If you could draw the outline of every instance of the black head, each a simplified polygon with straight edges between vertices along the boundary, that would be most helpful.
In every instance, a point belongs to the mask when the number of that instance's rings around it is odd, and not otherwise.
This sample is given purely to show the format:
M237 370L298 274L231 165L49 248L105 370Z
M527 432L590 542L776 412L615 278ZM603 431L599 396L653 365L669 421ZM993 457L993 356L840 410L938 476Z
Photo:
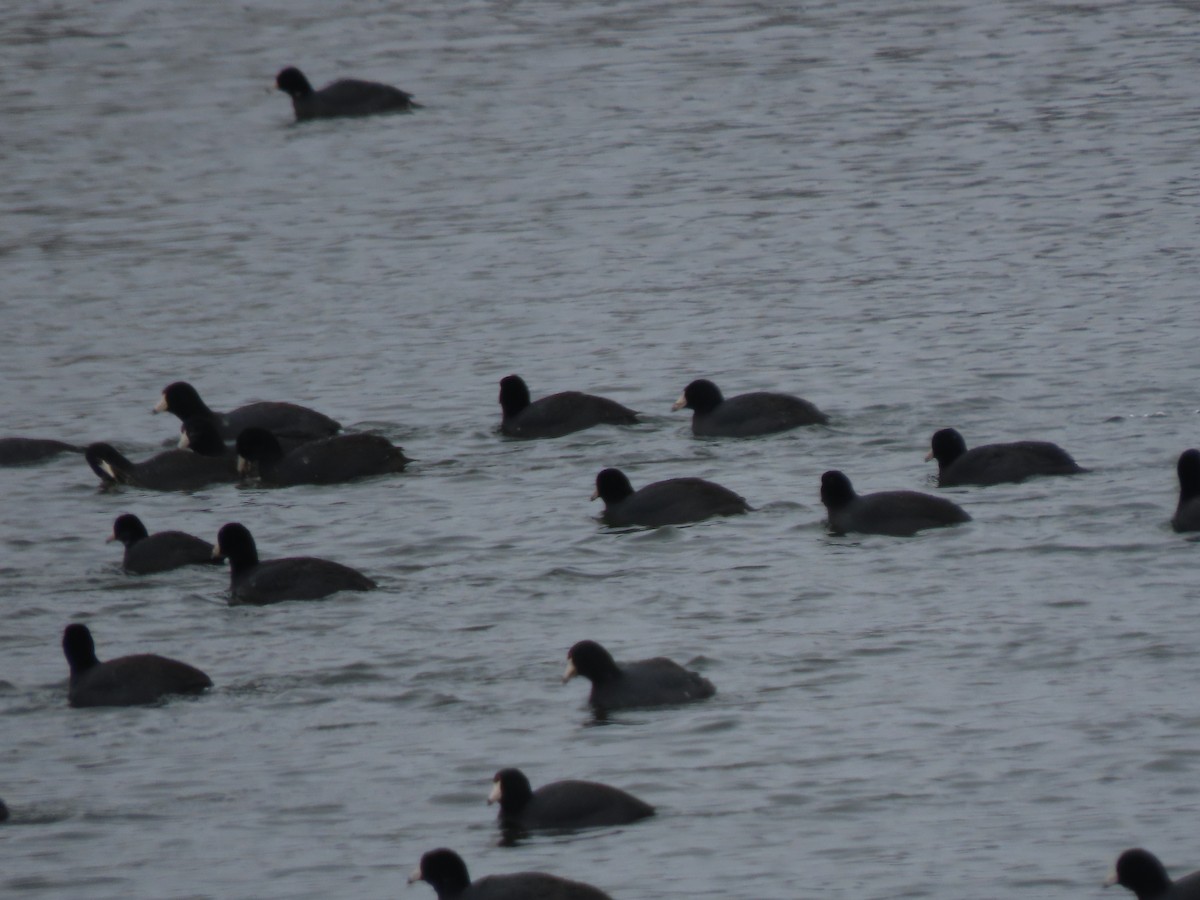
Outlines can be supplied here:
M504 417L514 416L530 405L531 399L527 385L519 375L511 374L501 379L500 383L499 402L502 407Z
M272 433L262 428L253 427L242 430L239 434L236 441L237 453L240 459L253 463L270 463L281 459L284 455L281 445Z
M823 504L830 510L842 507L854 500L857 496L848 477L838 470L832 470L822 473L820 495Z
M120 479L122 474L132 468L132 463L112 446L106 443L92 443L85 450L85 459L98 477L106 484L116 484Z
M254 538L246 527L239 523L226 523L219 531L213 553L214 558L227 557L233 570L256 565L259 561Z
M181 437L180 446L201 455L215 457L219 457L225 455L227 449L218 429L210 417L202 416L193 416L183 421L181 428Z
M107 539L110 541L115 540L120 542L126 547L130 547L138 541L148 536L147 530L142 522L135 514L122 514L114 520L112 535Z
M409 878L409 883L422 880L428 883L439 896L453 897L470 887L470 879L466 865L458 854L448 849L440 848L423 854L418 867Z
M1181 454L1177 464L1177 470L1181 492L1181 502L1185 502L1196 497L1200 496L1200 450L1194 449L1188 449Z
M80 674L98 664L93 639L87 626L78 623L68 625L64 631L62 639L62 649L71 669L72 677Z
M1117 860L1113 872L1109 877L1105 884L1118 884L1130 890L1141 900L1151 900L1163 894L1171 885L1171 881L1164 866L1155 855L1142 848L1133 848L1123 852Z
M310 96L314 93L312 86L300 70L294 67L286 67L278 73L276 79L276 86L278 90L286 93L294 99Z
M207 407L194 387L186 382L179 381L169 384L163 391L160 401L154 408L154 412L169 412L183 421L193 416L205 414L211 415L211 410Z
M596 683L620 674L620 671L613 658L605 648L593 641L586 640L577 643L571 647L567 654L568 666L563 678L564 682L578 674Z
M698 379L687 385L682 395L673 406L673 410L684 408L692 409L697 414L703 415L710 412L723 402L723 396L720 390L712 381L705 379Z
M492 791L488 799L488 803L499 802L502 813L510 813L520 810L529 800L532 796L532 789L530 783L524 773L515 768L506 768L499 771L494 775Z
M620 470L613 468L607 468L598 473L596 480L596 487L592 499L600 498L608 505L618 503L634 493L632 486L627 477Z
M934 433L931 439L931 450L926 459L936 459L941 470L946 468L967 451L965 441L960 433L952 428L945 428Z
M0 822L6 822L9 818L9 812L6 806L3 801L0 801Z

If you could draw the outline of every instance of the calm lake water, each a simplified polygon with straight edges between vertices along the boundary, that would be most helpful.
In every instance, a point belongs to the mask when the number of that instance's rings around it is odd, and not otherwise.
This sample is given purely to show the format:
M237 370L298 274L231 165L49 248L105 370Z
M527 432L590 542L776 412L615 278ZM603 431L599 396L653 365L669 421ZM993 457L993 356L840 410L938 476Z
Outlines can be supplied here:
M617 898L1092 898L1120 849L1145 844L1177 874L1200 866L1193 830L1200 790L1197 544L1170 532L1178 452L1200 442L1196 370L1200 8L1186 2L612 2L250 4L111 0L101 4L17 3L0 23L4 120L0 231L2 433L117 442L137 458L154 452L178 423L149 413L166 383L187 378L218 409L258 399L292 399L396 439L417 462L400 476L340 487L105 494L79 458L1 472L4 624L0 632L0 789L14 820L0 829L0 893L21 898L432 898L404 880L424 850L450 845L477 875L538 868L597 884ZM941 426L959 427L970 444L1038 437L1063 444L1091 474L948 493L975 517L967 527L910 539L828 537L817 489L821 471L841 467L861 490L932 487L927 440ZM209 535L235 519L253 530L264 556L321 554L362 568L382 589L320 603L230 609L223 569L127 578L105 536L126 510L151 527ZM513 764L538 784L570 776L612 782L658 806L660 816L634 826L501 845L485 799L494 770ZM88 622L102 658L152 650L200 665L217 685L207 696L147 709L69 710L59 636L69 621ZM720 692L703 705L623 714L594 728L581 684L559 685L567 647L589 637L625 659L665 654L705 672ZM639 485L680 474L713 478L747 497L754 514L685 528L610 532L588 500L597 470L613 464ZM751 441L697 440L670 406L688 380L704 376L731 393L768 388L800 394L831 413L832 425ZM526 444L498 438L497 381L519 371L536 395L574 388L605 394L647 414L646 424ZM396 83L427 106L414 115L296 126L273 75L290 63L319 84L345 74Z

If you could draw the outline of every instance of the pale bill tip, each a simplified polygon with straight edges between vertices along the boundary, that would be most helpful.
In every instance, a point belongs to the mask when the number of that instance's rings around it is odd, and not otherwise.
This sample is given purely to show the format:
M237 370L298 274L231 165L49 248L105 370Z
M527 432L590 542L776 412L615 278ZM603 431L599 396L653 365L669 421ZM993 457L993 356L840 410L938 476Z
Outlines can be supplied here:
M190 440L187 432L185 429L181 429L180 436L178 443L178 447L181 449L190 449Z
M424 880L420 866L417 866L410 874L406 882L410 885L419 881Z
M167 411L168 405L166 396L164 392L157 404L152 409L153 414Z
M686 407L686 397L681 394L679 398L673 403L671 407L672 411L677 411Z
M221 559L224 555L218 542L213 545L212 559Z
M501 801L502 795L502 789L499 781L495 781L487 799L487 804L490 805Z
M594 501L600 497L599 489L593 491L590 497L590 501Z
M931 450L925 455L924 459L926 462L930 461L934 458L934 454L932 450Z
M106 537L105 542L107 543L116 541L118 539L115 533L113 533Z
M1107 888L1117 884L1119 879L1115 867L1109 872L1102 885Z
M246 475L250 468L249 461L239 455L237 461L237 471L239 475Z
M562 683L566 683L578 674L575 666L573 660L569 660L562 678Z

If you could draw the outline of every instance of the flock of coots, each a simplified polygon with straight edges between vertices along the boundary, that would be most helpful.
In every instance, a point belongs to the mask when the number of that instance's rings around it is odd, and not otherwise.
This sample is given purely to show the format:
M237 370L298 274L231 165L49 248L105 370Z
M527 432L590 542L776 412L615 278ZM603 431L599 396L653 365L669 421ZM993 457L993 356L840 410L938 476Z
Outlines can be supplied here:
M401 449L379 435L341 432L341 425L321 413L289 403L257 402L221 414L210 409L190 384L176 381L165 389L155 412L170 412L180 418L180 446L135 463L105 442L81 449L52 439L0 438L0 464L28 464L63 453L81 452L104 486L122 485L159 491L186 491L253 478L265 485L333 484L403 471L409 461ZM224 524L213 542L178 531L149 532L140 519L128 513L116 517L111 538L124 546L123 567L129 574L151 574L190 565L230 565L230 604L270 604L294 600L318 600L343 591L369 591L377 586L370 577L338 562L311 557L260 558L252 532L239 522ZM147 653L99 661L89 628L75 622L65 628L61 642L70 670L68 701L76 707L150 704L172 694L197 694L213 686L209 676L189 664ZM519 769L498 771L488 801L500 804L498 822L506 834L628 824L655 814L652 806L616 788L582 780L558 781L535 790ZM569 648L564 682L579 674L591 682L589 702L598 717L620 709L676 705L714 696L716 688L705 678L664 657L618 663L602 645L586 639ZM672 478L635 489L620 470L606 467L597 474L594 498L604 500L603 521L617 527L677 525L753 511L744 498L718 484L698 478ZM857 494L846 474L833 469L821 475L820 494L831 531L905 536L971 520L966 511L945 497L909 490ZM985 485L1085 472L1062 447L1042 441L1025 441L968 448L959 432L948 428L935 432L927 459L937 459L940 486ZM692 409L692 431L696 436L744 438L828 423L828 417L808 401L784 393L756 392L726 398L711 380L690 382L672 409ZM639 414L610 399L572 390L533 400L523 379L511 374L500 381L501 435L517 439L553 438L600 425L635 425ZM495 875L472 881L464 861L450 849L426 852L411 880L426 880L442 900L508 898L526 900L602 900L608 896L596 888L543 873ZM1171 883L1160 861L1143 849L1122 853L1110 882L1127 886L1141 900L1200 900L1200 873ZM1179 458L1180 502L1171 523L1177 531L1200 531L1200 450L1188 450ZM296 70L284 70L279 79L300 109L322 109L354 89L383 99L368 82L340 82L315 94Z

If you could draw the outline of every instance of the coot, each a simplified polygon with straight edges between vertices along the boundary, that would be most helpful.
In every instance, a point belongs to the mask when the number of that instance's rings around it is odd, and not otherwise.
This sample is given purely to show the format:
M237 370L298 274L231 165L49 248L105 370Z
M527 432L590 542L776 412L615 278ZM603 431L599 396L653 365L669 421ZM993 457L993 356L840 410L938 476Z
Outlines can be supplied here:
M407 112L421 107L409 93L384 84L356 79L340 79L319 90L314 90L305 75L295 67L287 67L279 72L276 79L276 88L291 97L296 120L301 121L318 118L351 117L394 112Z
M290 600L317 600L341 591L364 591L373 589L378 585L371 579L350 567L328 560L311 557L294 557L260 561L254 539L249 531L239 523L229 523L220 528L213 554L229 558L231 573L231 604L265 605Z
M1172 882L1164 866L1155 855L1142 848L1134 848L1125 851L1119 856L1113 870L1105 881L1106 886L1118 884L1132 891L1139 900L1200 900L1200 872L1192 873Z
M123 569L130 574L149 574L167 571L193 564L213 565L220 561L213 558L213 545L195 536L179 531L166 531L149 535L142 521L134 514L122 514L114 520L113 531L107 541L120 541L124 546Z
M828 512L829 528L836 533L858 532L900 536L910 536L923 529L947 526L970 521L970 516L958 505L945 498L913 491L889 491L860 495L855 492L849 479L841 471L826 471L821 478L821 499Z
M14 466L35 463L66 453L82 453L84 449L58 440L18 437L0 438L0 466Z
M809 401L788 394L769 392L752 392L726 399L712 380L699 379L689 383L671 410L689 408L693 410L692 426L693 434L699 436L744 437L771 434L802 426L828 423L828 417Z
M1180 495L1178 505L1172 520L1172 526L1176 532L1200 531L1200 450L1190 449L1182 452L1177 464L1177 472L1180 485Z
M671 705L708 698L716 694L714 685L698 673L690 671L669 659L660 657L618 664L604 647L593 641L587 640L576 643L567 653L568 664L563 677L564 683L579 674L592 682L589 702L595 709L602 711L633 707Z
M409 884L424 880L434 889L439 900L612 900L607 894L589 885L538 872L530 872L487 876L472 882L465 863L454 851L443 848L424 853L417 869L409 877Z
M297 440L312 440L334 434L342 429L339 423L317 411L291 403L270 401L255 402L226 413L213 412L203 401L194 387L186 382L174 382L165 388L154 412L169 412L184 421L194 416L207 417L216 427L223 440L233 441L242 430L249 427L264 428L277 435Z
M181 449L167 450L139 463L132 462L109 444L95 443L85 448L85 459L105 486L121 484L161 491L194 491L212 484L234 482L238 478L235 459L231 456L212 457Z
M190 665L153 654L138 654L100 662L96 657L93 639L88 627L79 623L66 626L62 640L63 650L70 667L70 677L68 697L70 705L77 707L138 705L152 703L169 694L191 694L198 693L212 686L212 681L205 673Z
M599 498L605 502L604 521L611 526L623 527L636 525L653 527L694 522L715 516L737 515L751 510L741 496L720 485L700 478L686 477L669 479L649 484L635 492L626 476L616 468L607 468L598 473L592 500Z
M607 785L584 780L563 780L546 784L534 791L524 773L515 768L505 768L495 774L488 804L499 803L498 820L502 827L523 830L554 829L571 829L623 825L654 815L654 807L623 791Z
M983 445L968 450L961 434L952 427L934 432L926 461L937 459L939 469L938 481L941 486L974 485L989 485L1021 481L1034 476L1065 475L1085 472L1064 449L1053 443L1041 441L1024 441Z
M529 390L522 377L512 374L500 380L499 402L502 407L501 433L512 438L554 438L603 424L620 425L638 424L637 413L610 399L576 391L559 392L531 402Z
M242 475L255 474L265 483L281 486L304 484L332 484L369 476L403 471L409 460L401 449L380 435L357 433L337 435L302 444L287 453L278 441L267 429L246 428L237 438L238 469Z

